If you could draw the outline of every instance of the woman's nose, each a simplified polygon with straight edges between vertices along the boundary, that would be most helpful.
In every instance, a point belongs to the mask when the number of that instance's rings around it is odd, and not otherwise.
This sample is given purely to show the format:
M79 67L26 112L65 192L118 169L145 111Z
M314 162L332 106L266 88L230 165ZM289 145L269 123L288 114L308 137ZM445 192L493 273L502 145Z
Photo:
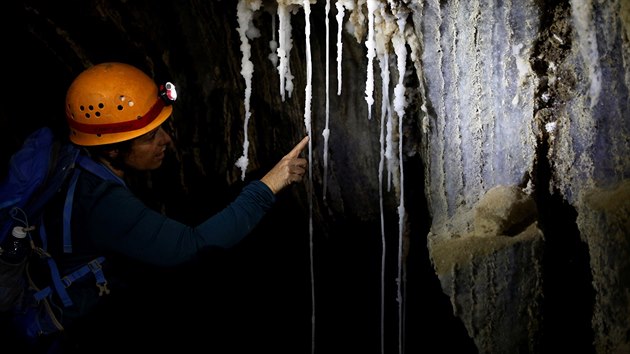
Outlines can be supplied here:
M171 137L170 136L163 128L164 127L160 127L158 131L159 137L159 141L160 145L170 145L172 141Z

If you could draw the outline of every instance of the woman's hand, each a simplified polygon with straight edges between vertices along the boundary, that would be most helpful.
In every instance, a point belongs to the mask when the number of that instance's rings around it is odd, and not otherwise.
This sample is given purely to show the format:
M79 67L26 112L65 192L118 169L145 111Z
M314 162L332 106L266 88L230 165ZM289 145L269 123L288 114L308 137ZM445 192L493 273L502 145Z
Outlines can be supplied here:
M307 161L305 158L298 157L309 141L309 136L306 136L265 175L260 180L267 185L275 195L290 184L301 181L304 174L306 173Z

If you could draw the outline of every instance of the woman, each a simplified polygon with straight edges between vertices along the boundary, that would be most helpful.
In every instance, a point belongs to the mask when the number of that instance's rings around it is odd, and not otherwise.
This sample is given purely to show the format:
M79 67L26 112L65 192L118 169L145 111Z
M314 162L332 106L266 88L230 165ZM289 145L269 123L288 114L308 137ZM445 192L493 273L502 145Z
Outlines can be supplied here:
M234 201L218 213L196 226L185 225L149 208L126 187L124 180L128 172L153 170L161 166L171 138L161 126L172 113L172 104L176 98L175 86L169 83L159 88L144 72L128 64L111 62L95 65L82 72L69 87L66 98L66 114L72 143L83 147L89 160L96 162L96 167L81 170L75 182L70 227L71 235L64 246L62 242L65 216L58 216L67 200L62 192L44 217L49 235L49 251L61 260L59 264L62 272L70 271L87 260L104 256L101 278L88 275L73 283L67 290L72 304L68 306L57 305L61 310L60 317L68 335L75 330L81 331L81 336L91 335L90 325L98 322L98 314L105 314L99 308L126 286L117 276L131 271L128 267L130 261L156 266L177 266L194 260L200 251L213 247L227 248L233 246L251 232L275 201L275 194L291 184L302 180L308 162L299 156L310 138L306 136L263 177L246 185ZM69 347L77 351L88 350L71 342ZM93 352L96 348L92 346L88 351Z

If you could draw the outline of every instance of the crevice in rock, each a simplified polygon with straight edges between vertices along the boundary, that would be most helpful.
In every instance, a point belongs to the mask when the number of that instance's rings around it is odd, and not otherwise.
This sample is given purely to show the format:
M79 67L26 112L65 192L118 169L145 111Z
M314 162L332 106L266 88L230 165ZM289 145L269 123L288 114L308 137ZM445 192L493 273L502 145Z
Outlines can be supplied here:
M473 340L469 335L462 321L455 314L448 295L444 293L430 258L427 239L432 221L425 190L425 157L422 153L426 137L422 128L423 112L421 108L423 103L422 90L418 89L422 84L413 67L408 67L408 71L413 71L415 75L408 75L405 79L407 106L406 111L409 116L403 120L403 145L404 158L403 165L404 175L405 205L408 235L406 248L408 252L406 257L405 276L405 314L404 353L434 352L450 352L464 354L474 354L478 352ZM411 57L406 62L411 63Z
M412 281L407 282L406 295L406 330L405 353L436 352L468 354L479 353L473 340L468 334L465 327L460 318L455 315L449 298L443 291L439 280L431 263L427 243L427 236L431 223L431 219L424 195L424 183L423 179L424 167L419 155L407 157L405 164L405 176L407 195L406 211L409 222L409 253L407 257L407 278ZM421 340L411 340L415 337Z
M552 148L555 123L560 114L559 107L564 104L563 94L555 87L556 68L561 65L571 47L570 25L571 17L569 1L553 1L541 3L542 18L539 38L532 54L531 62L532 68L539 78L536 96L535 114L533 123L537 138L536 156L531 177L534 187L533 196L536 202L539 214L539 226L545 236L545 246L543 264L543 289L541 334L539 347L541 353L574 352L594 353L594 336L591 324L595 296L593 287L588 247L581 239L576 221L577 213L574 207L567 202L553 184L554 167L549 156Z

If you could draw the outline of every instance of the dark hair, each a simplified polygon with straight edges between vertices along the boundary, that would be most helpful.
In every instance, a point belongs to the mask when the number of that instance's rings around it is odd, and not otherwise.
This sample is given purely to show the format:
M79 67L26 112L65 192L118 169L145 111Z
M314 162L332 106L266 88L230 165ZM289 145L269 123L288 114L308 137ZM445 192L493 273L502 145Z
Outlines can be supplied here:
M122 170L126 170L124 162L125 157L131 152L133 141L134 139L124 141L110 144L103 145L89 146L85 147L89 154L93 158L102 158L108 161L114 168ZM115 158L110 157L109 152L113 150L117 150L119 152Z

